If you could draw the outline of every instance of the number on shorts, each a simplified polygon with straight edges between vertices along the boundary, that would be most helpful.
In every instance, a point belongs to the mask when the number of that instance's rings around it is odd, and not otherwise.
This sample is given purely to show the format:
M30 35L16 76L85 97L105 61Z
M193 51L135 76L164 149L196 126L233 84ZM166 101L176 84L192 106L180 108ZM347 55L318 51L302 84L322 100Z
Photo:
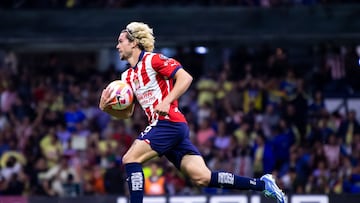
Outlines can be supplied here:
M141 132L141 135L142 137L146 135L152 128L152 126L147 126L143 132Z

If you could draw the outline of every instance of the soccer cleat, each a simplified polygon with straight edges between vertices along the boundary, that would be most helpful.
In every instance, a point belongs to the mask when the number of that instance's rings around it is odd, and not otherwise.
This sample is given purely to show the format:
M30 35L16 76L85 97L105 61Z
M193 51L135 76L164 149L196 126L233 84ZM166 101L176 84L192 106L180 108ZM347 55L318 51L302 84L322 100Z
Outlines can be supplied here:
M259 179L265 182L265 189L263 192L266 197L271 197L276 199L278 203L286 203L286 199L285 195L280 188L276 185L275 181L270 173L265 175L264 175Z

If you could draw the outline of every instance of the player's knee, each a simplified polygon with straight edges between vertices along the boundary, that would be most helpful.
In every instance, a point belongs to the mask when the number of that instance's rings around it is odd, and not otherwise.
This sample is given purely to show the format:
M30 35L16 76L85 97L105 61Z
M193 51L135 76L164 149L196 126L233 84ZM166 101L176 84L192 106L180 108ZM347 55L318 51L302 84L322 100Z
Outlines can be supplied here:
M197 186L202 187L206 187L208 186L210 182L210 178L205 175L197 175L199 176L195 176L191 177L192 182Z

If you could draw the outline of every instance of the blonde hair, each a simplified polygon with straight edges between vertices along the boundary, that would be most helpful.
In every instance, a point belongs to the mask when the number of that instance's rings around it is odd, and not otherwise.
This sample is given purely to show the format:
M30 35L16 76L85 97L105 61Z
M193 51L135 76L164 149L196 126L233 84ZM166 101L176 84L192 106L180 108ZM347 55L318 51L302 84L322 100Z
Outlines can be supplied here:
M126 26L126 31L131 39L132 37L138 44L140 49L142 49L149 52L152 52L154 48L155 39L153 35L153 29L148 26L147 24L140 22L132 22Z

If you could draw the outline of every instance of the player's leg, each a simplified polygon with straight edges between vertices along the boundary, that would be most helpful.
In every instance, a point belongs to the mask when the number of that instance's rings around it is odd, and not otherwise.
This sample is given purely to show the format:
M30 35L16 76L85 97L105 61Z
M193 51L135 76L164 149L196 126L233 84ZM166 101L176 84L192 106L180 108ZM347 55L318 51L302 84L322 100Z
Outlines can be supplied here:
M225 172L211 172L206 165L202 157L198 155L186 155L182 157L181 165L181 169L196 185L206 187L214 187L231 189L246 190L251 190L264 192L266 196L270 196L278 200L277 201L282 203L285 202L285 196L280 189L279 189L271 175L268 174L259 179L250 178L234 175L233 173Z
M202 157L197 155L185 155L182 160L181 165L181 170L188 175L195 184L199 186L212 187L219 187L232 189L247 190L263 191L265 189L265 185L264 181L257 179L238 176L228 172L211 172L206 165Z
M189 137L189 132L187 124L183 124L179 129L179 134L182 137L175 147L167 151L165 155L176 167L189 176L192 181L198 186L219 187L238 189L248 189L260 191L263 191L265 187L264 181L237 176L233 174L225 172L211 172L206 165L200 153L196 147L192 144Z
M249 190L263 191L265 187L264 181L243 177L237 176L231 173L225 172L211 172L206 165L199 151L191 142L187 133L183 138L176 147L166 154L167 158L171 161L194 182L197 186L218 187L245 190Z
M199 155L185 155L182 159L180 168L181 172L191 179L191 183L192 182L196 185L202 187L208 187L211 179L211 175L212 173L206 165L204 159ZM191 165L191 161L193 165L192 167Z
M130 194L130 203L142 203L144 191L144 177L141 164L154 157L159 155L160 156L167 151L175 147L181 138L180 133L183 125L179 124L171 123L167 121L158 121L155 126L149 126L143 131L124 156L123 159L127 175Z
M148 143L143 140L135 140L131 147L129 149L124 156L122 160L125 167L125 170L127 174L127 180L129 189L130 197L130 203L142 203L144 194L144 176L142 168L142 163L158 155L154 150L152 150Z
M135 140L131 146L125 154L122 159L123 163L124 164L136 162L137 163L143 163L152 158L157 156L158 155L156 151L154 151L151 147L146 141L137 139L138 140Z

